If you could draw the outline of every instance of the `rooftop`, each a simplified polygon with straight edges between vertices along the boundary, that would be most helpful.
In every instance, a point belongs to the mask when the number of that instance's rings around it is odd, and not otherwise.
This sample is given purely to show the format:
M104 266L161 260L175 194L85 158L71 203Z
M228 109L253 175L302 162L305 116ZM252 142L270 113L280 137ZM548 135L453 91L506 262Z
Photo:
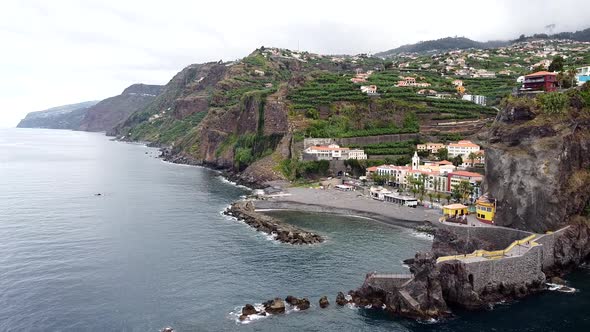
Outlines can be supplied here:
M529 77L544 76L550 75L555 76L558 74L546 71L540 71L531 74L525 75L525 77Z

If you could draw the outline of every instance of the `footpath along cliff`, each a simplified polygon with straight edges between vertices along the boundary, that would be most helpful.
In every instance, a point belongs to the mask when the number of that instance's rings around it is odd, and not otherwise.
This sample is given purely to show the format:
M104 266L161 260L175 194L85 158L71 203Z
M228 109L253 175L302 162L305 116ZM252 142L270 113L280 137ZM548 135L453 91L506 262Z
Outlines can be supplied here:
M479 309L499 301L516 299L545 289L547 280L553 277L562 276L588 259L590 255L590 113L590 88L573 89L566 94L557 93L545 94L536 99L524 98L510 98L504 101L502 110L489 130L479 138L486 144L486 174L483 186L498 202L497 225L507 227L467 227L439 225L431 253L417 253L415 258L408 260L413 276L405 277L369 274L362 287L352 293L356 303L384 305L386 310L394 314L416 318L435 318L449 315L453 307ZM488 250L480 254L470 255L476 249Z

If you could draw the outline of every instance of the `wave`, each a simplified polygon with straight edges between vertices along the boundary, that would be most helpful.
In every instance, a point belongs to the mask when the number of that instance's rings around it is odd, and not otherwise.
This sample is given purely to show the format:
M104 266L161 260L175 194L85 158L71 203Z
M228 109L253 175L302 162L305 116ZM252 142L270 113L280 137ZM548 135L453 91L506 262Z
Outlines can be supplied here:
M259 312L263 313L264 311L265 315L259 314L250 315L244 320L240 320L239 318L241 315L242 310L242 306L237 307L232 311L229 314L230 319L234 320L237 324L248 324L261 319L267 318L272 315L267 313L266 314L264 307L262 303L257 303L253 305L255 309Z
M434 235L433 235L426 233L417 231L413 230L415 231L411 231L410 234L415 237L423 239L430 240L432 241L434 239Z
M564 293L574 293L578 291L578 290L572 287L567 286L558 284L550 283L546 283L547 286L549 291L556 291Z
M237 183L228 179L222 175L218 175L218 177L222 182L233 185L234 186L252 191L253 189L243 185Z
M262 303L256 303L252 306L261 314L248 315L246 319L242 320L238 319L241 315L242 311L242 306L237 307L232 311L228 315L230 319L235 321L236 324L247 324L263 319L273 316L273 314L267 313ZM300 309L285 302L285 316L292 313L301 311Z

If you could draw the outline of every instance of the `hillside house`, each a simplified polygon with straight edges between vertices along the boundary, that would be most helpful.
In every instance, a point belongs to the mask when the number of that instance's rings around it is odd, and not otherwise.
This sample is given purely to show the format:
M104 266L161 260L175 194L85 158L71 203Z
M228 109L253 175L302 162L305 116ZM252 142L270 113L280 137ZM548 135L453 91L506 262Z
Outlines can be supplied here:
M437 93L437 91L429 89L422 89L417 92L418 95L429 96L435 96Z
M439 149L441 149L445 148L445 144L441 143L436 143L428 142L424 144L417 144L416 148L417 148L418 151L427 151L434 154L438 152Z
M365 93L369 95L373 95L377 94L377 86L375 85L370 85L366 86L360 86L361 92Z
M549 92L557 90L557 74L555 73L544 71L533 73L525 76L523 84L521 91L544 91Z

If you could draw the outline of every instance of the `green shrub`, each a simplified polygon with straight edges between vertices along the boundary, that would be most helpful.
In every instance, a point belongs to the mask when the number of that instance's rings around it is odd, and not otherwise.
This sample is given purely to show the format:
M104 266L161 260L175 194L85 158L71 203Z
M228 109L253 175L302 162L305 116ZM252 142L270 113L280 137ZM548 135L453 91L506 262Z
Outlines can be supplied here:
M559 114L564 113L567 108L569 104L569 98L564 94L557 92L553 92L549 93L545 93L538 96L537 98L540 104L542 111L547 114Z

